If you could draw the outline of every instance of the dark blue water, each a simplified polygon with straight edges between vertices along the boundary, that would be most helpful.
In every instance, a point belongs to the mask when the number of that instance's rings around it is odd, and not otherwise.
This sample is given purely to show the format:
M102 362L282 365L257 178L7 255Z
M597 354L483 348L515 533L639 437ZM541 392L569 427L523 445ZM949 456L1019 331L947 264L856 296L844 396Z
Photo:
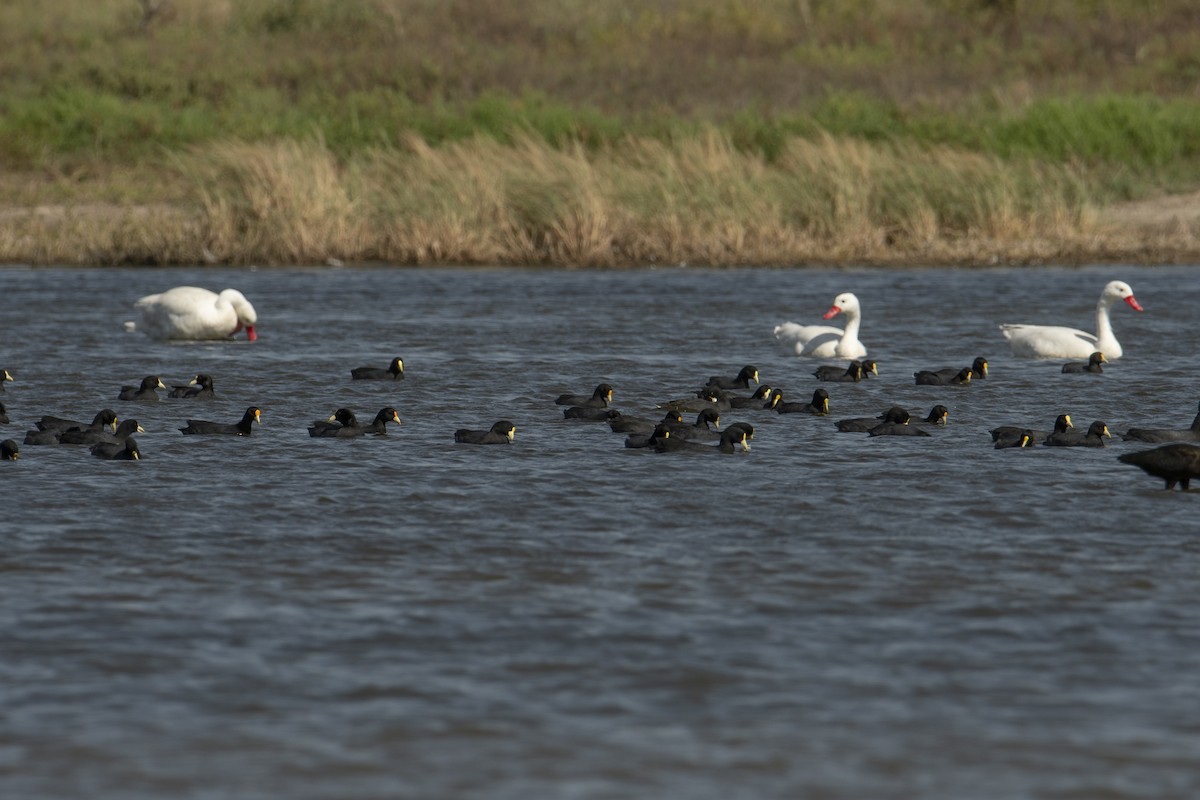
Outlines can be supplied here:
M42 413L89 418L104 405L143 423L141 463L100 462L80 447L23 447L20 462L0 464L0 796L16 798L732 798L1184 798L1200 796L1200 492L1175 493L1115 457L1136 448L993 450L987 429L1007 422L1047 426L1063 412L1080 425L1187 427L1197 410L1200 268L551 272L512 270L0 270L9 423L0 433L19 439ZM553 397L611 382L622 413L659 417L654 402L687 395L709 376L753 363L793 400L811 396L814 364L778 349L770 329L783 320L815 323L838 292L855 291L864 305L862 336L882 374L859 385L830 385L831 418L726 413L757 427L749 454L660 455L627 450L606 425L564 421ZM180 284L241 288L259 310L258 343L162 344L122 329L136 297ZM1146 312L1114 308L1114 326L1127 354L1099 376L1059 374L1059 364L1013 360L995 325L1005 321L1091 326L1101 286L1113 277L1129 281ZM926 440L835 433L835 418L947 404L951 425ZM311 440L305 426L344 405L366 418L393 404L405 422L386 439ZM131 406L115 394L149 373L182 384L201 371L214 376L218 399ZM991 378L968 388L913 386L913 369L967 364L978 354L990 359ZM235 422L249 404L263 408L263 425L248 439L185 437L176 430L189 417ZM505 417L518 424L510 447L455 446L451 433ZM401 356L408 370L402 385L350 383L348 369Z

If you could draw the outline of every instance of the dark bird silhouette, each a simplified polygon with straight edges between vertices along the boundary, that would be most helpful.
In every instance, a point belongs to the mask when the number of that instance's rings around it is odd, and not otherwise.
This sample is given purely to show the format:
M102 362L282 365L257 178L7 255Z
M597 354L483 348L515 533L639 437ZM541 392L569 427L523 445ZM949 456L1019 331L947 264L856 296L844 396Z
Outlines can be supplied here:
M772 387L766 384L760 384L752 395L748 396L728 395L728 401L731 409L761 409L769 397Z
M856 361L852 361L845 370L839 373L830 375L820 367L812 373L821 381L838 382L860 382L864 376L861 363Z
M654 449L658 452L690 452L713 453L734 453L739 446L745 451L750 451L749 437L745 428L732 426L722 433L718 444L714 445L687 440L668 433L664 436L655 440Z
M1183 491L1188 491L1191 478L1200 478L1200 446L1183 443L1173 443L1149 450L1145 450L1124 454L1117 457L1120 462L1136 466L1150 475L1165 480L1165 490L1172 490L1177 483Z
M1015 435L1005 435L995 440L994 449L1022 448L1029 447L1037 442L1031 430L1025 430Z
M147 402L158 402L159 398L156 389L167 389L158 376L146 376L138 387L128 386L122 386L117 398L124 401Z
M456 443L485 444L510 444L515 438L515 426L511 421L501 420L494 423L489 430L483 431L479 430L463 429L455 430L454 439Z
M167 396L171 398L210 399L215 397L212 378L204 374L198 374L186 385L175 385Z
M919 421L925 424L937 426L946 426L948 422L949 412L947 407L939 404L932 407L927 416Z
M187 426L179 429L184 435L225 435L250 436L252 432L254 423L261 422L261 411L258 407L252 406L246 410L241 420L236 423L222 423L191 419L187 420Z
M348 408L338 408L331 416L324 420L315 420L308 429L309 435L315 437L330 435L325 432L330 429L336 430L343 427L358 428L359 424L355 414Z
M742 388L750 389L750 382L759 383L759 373L757 367L750 365L745 365L735 377L709 376L705 386L724 390Z
M118 420L116 413L111 409L105 408L98 412L91 423L85 423L78 421L44 414L35 425L39 431L62 431L72 429L101 430L107 426L115 432Z
M18 460L20 451L18 444L14 439L5 439L0 444L0 460L14 461Z
M366 425L359 425L356 417L349 409L339 408L327 421L317 421L308 430L310 436L320 438L356 438L371 434L378 436L387 436L387 423L402 424L397 411L391 407L385 407L376 414L372 422Z
M555 403L559 405L593 408L600 408L607 407L611 402L613 394L613 389L608 383L601 383L595 389L591 395L563 394L556 398Z
M879 425L881 421L899 424L907 424L910 419L910 413L905 409L898 406L892 406L876 417L849 418L837 421L835 425L839 432L866 432Z
M1106 424L1102 421L1094 421L1085 433L1080 433L1075 430L1051 433L1042 443L1046 446L1099 447L1105 446L1104 437L1111 437Z
M367 366L358 367L351 369L352 380L393 380L398 381L404 379L404 363L401 358L397 357L392 359L388 367L382 368Z
M93 445L90 450L92 455L107 460L140 460L140 450L136 441L131 436L119 443L101 443Z
M1024 433L1028 433L1037 442L1042 442L1053 433L1062 433L1072 428L1072 423L1069 415L1063 413L1055 419L1053 430L1049 433L1043 430L1033 429L1018 425L1000 426L989 431L993 441L999 444L1002 440L1006 442L1005 446L1011 446L1011 440L1018 438Z
M914 372L914 376L916 385L968 385L973 377L973 370L969 366L949 373L941 370L925 370Z
M828 392L821 387L814 391L812 400L808 403L792 402L784 402L782 391L778 389L773 390L769 404L770 408L780 414L791 413L798 413L822 416L828 415L830 410L829 405L830 398Z
M1061 373L1086 373L1099 374L1103 373L1103 369L1101 365L1108 362L1103 353L1099 351L1091 353L1087 362L1069 362L1063 365Z
M92 445L101 443L122 444L132 434L145 431L135 419L126 419L111 433L105 430L94 430L72 429L61 432L59 439L59 444L75 444Z

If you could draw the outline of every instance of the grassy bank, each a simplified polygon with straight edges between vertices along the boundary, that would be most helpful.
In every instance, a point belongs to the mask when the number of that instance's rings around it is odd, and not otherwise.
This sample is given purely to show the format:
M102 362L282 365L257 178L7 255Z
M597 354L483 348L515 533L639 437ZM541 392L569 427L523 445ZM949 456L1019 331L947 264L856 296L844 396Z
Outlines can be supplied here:
M54 19L34 0L0 4L0 261L88 263L314 263L330 259L422 263L498 263L608 266L651 263L958 262L1195 259L1200 233L1191 219L1122 226L1113 204L1200 187L1200 12L1184 0L1059 2L904 0L631 1L537 0L516 4L421 0L145 0L61 0Z

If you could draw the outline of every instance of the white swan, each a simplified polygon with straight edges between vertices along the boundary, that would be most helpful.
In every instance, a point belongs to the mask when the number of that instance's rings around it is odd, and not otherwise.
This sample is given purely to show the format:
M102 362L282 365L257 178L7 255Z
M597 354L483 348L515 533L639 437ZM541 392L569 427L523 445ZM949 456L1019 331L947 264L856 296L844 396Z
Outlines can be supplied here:
M188 286L180 286L158 294L146 295L133 304L142 312L143 321L142 330L150 336L158 339L213 340L225 339L245 329L248 342L256 339L255 327L257 316L254 308L240 291L228 288L218 294L203 288Z
M1123 281L1111 281L1104 288L1096 307L1096 335L1068 327L1015 324L1003 324L999 326L1004 336L1009 342L1014 354L1022 357L1048 359L1069 358L1087 358L1094 352L1101 351L1107 360L1121 358L1123 351L1113 332L1110 317L1110 308L1118 299L1122 299L1133 309L1140 312L1144 309L1137 301L1130 286Z
M795 355L822 358L856 359L864 357L868 351L858 338L861 319L861 310L858 298L852 293L846 292L836 296L830 309L822 317L827 320L840 313L844 313L846 321L844 330L824 325L802 325L786 322L776 326L773 332L778 341L795 350Z

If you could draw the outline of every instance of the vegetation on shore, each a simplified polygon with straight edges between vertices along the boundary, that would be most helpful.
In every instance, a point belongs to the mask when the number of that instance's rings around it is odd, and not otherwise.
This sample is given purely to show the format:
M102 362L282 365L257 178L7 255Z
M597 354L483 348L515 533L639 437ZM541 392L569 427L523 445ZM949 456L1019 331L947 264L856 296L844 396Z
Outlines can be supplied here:
M725 0L535 0L511 4L450 0L60 0L50 18L37 0L8 0L0 15L0 261L42 263L320 263L331 259L419 264L494 263L600 266L649 264L944 263L1195 259L1200 252L1200 228L1192 218L1137 226L1113 224L1113 203L1200 188L1200 10L1186 0L1051 0L764 0L753 5Z

